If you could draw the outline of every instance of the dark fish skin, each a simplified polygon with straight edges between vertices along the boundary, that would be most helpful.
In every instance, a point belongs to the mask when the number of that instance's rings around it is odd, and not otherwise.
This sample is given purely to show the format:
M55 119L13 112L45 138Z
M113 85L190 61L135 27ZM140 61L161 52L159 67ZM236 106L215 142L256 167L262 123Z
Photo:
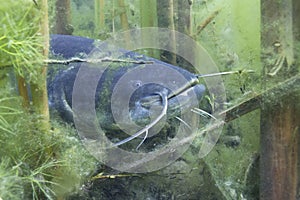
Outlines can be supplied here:
M202 84L197 84L198 79L195 75L179 67L133 52L121 49L119 50L123 55L116 59L124 59L150 61L177 72L181 74L186 79L186 83L180 83L177 88L181 88L183 84L191 83L190 92L194 92L194 99L186 95L182 95L178 94L171 96L172 91L170 89L158 84L152 83L141 85L139 81L139 76L129 82L128 85L136 88L130 99L129 105L129 112L133 121L142 126L148 124L153 111L150 108L149 104L154 103L159 105L161 100L158 95L154 95L159 92L169 96L168 103L168 110L167 114L168 118L173 118L181 113L189 111L193 107L198 107L198 102L203 95L205 88ZM89 67L87 63L83 65L76 63L72 63L67 66L57 66L62 69L55 73L51 68L51 63L49 67L48 93L50 109L58 113L65 122L73 122L72 103L73 86L78 72L81 67ZM114 130L119 126L116 126L112 113L111 106L111 98L113 89L122 76L140 64L131 63L112 63L103 73L98 83L95 98L95 104L101 127L106 130ZM100 45L92 39L75 36L59 35L51 35L50 46L50 53L52 58L69 59L73 57L85 58L94 50L103 51L103 56L108 56L112 57L114 53L105 49L105 44ZM172 81L171 77L163 71L156 73L163 79L169 78ZM182 105L179 106L178 98L181 98ZM124 108L120 107L120 116ZM101 62L96 66L101 68ZM143 74L143 76L148 76L148 74ZM84 90L81 95L85 95Z
M92 39L76 36L62 35L58 35L52 34L50 37L50 54L53 56L61 56L66 59L71 58L76 56L80 56L80 54L88 54L95 48L94 43L95 41Z

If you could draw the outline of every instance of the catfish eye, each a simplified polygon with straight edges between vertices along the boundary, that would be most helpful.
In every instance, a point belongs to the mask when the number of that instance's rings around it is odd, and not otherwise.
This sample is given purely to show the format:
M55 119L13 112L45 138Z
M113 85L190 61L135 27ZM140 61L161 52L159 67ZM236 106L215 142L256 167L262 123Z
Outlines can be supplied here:
M141 86L142 85L142 81L138 80L134 80L136 81L132 81L132 86L133 88L137 88Z

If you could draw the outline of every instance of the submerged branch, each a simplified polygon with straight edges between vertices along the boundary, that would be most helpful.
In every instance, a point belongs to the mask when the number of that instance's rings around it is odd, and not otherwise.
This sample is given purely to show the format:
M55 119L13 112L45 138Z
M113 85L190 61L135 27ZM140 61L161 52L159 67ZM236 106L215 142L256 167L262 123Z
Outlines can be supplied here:
M220 72L208 74L196 74L197 78L203 78L216 76L225 75L238 74L240 75L246 73L253 73L256 71L252 70L248 70L244 69L243 70L231 71L224 72Z
M118 59L107 57L100 59L84 59L76 57L73 58L64 60L48 59L44 60L43 62L46 64L56 64L67 65L73 63L89 63L93 64L105 62L121 63L125 63L142 64L151 64L155 63L152 61L138 60L134 60ZM12 67L10 66L12 65L1 65L0 63L0 68ZM31 62L31 64L37 63L41 63L39 62L37 62L33 61L35 62ZM20 65L26 64L27 63L21 62Z
M233 120L241 116L261 107L265 102L261 101L263 96L267 96L268 98L268 102L273 103L277 102L278 101L283 97L297 90L299 90L300 82L300 74L298 74L288 79L281 83L277 84L277 85L259 93L252 97L241 102L219 113L219 116L226 116L225 118L225 122L228 122Z
M27 85L25 79L19 75L17 75L18 89L20 96L23 98L22 105L25 109L28 109L30 105L30 100L27 88Z
M93 63L110 62L118 62L125 63L142 64L153 64L153 61L135 60L134 60L116 59L107 57L100 59L84 59L76 57L66 60L57 60L53 59L45 60L44 62L47 64L60 64L67 65L71 63L78 63L82 62L89 63Z
M199 35L210 22L212 22L213 19L219 14L220 10L217 10L215 11L207 18L199 25L198 25L196 34L195 35L195 36Z

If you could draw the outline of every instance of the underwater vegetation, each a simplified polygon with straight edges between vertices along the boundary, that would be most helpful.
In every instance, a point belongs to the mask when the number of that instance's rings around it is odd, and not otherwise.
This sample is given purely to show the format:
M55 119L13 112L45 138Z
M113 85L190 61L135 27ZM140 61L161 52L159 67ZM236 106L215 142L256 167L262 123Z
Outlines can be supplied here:
M90 156L81 145L78 140L73 129L68 126L53 121L51 124L51 129L47 132L39 128L40 122L44 120L42 116L35 112L31 105L24 105L24 100L16 90L15 82L21 79L25 79L27 83L38 83L43 80L39 79L38 67L43 63L43 57L40 52L41 46L41 38L38 33L39 27L39 18L37 13L39 12L31 1L23 1L24 5L19 7L20 2L12 1L2 2L0 8L1 12L0 45L1 69L0 84L1 84L0 99L0 199L55 199L59 196L62 197L77 190L81 185L83 181L83 177L89 176L94 169L96 161Z
M0 199L113 199L260 199L293 199L299 196L299 146L299 71L300 27L299 23L300 3L296 0L281 1L277 0L254 1L226 0L162 1L150 0L132 1L116 0L112 1L98 0L48 1L49 11L50 33L60 34L59 26L70 34L104 40L119 31L150 26L170 28L186 34L205 47L222 72L235 72L228 76L222 76L226 90L226 101L223 105L218 104L218 96L211 94L204 94L199 108L212 112L221 107L225 109L211 117L201 119L199 130L195 131L196 138L192 141L189 136L178 142L178 145L191 142L188 150L172 164L161 170L145 174L124 173L102 166L83 147L73 126L56 117L49 119L48 114L39 111L48 111L48 101L38 95L45 94L45 74L48 45L48 30L42 28L46 26L47 1L19 0L1 1L0 11ZM166 61L194 72L191 66L177 55L146 49L138 52ZM218 143L203 160L198 151L203 143L203 136L213 136L213 128L220 124L224 126L221 137L217 140L213 137L209 138ZM175 131L170 123L170 134L163 131L163 137L152 141L153 147L163 139L167 142ZM164 117L167 106L165 95L158 94L153 98L164 102L163 109L157 119ZM140 137L138 142L128 148L143 148L151 140ZM161 40L175 50L182 47L180 42L175 45L168 42L174 34ZM116 145L125 143L127 138L115 138L111 129L111 139ZM226 114L225 120L218 124L213 120ZM151 156L145 155L140 162L152 160ZM141 123L147 136L147 126L149 121ZM120 65L116 64L110 72L112 75ZM67 17L57 14L59 10L66 12ZM107 128L115 128L108 119ZM69 3L62 10L59 3ZM143 38L154 43L152 36ZM137 120L143 110L137 110ZM209 77L198 80L203 84ZM59 80L67 80L62 76L55 84L60 84ZM109 90L103 91L102 95L108 95ZM193 108L194 113L199 111Z
M79 142L72 128L53 122L53 126L50 135L40 131L36 128L36 123L40 117L29 113L21 107L21 98L9 95L6 90L1 90L0 105L0 141L1 145L0 152L0 193L2 199L39 199L43 196L49 199L55 199L55 195L69 193L78 189L82 183L83 177L88 176L94 170L95 162L83 148ZM50 148L56 155L49 155Z

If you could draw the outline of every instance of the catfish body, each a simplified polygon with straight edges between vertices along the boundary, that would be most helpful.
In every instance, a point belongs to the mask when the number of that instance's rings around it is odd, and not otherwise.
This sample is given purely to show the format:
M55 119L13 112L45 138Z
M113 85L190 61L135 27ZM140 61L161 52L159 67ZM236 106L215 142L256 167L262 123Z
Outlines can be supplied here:
M128 122L127 127L133 131L137 131L139 127L146 126L163 108L161 99L161 95L165 95L168 97L167 118L170 119L189 111L192 107L197 107L202 96L205 90L204 86L198 83L198 78L193 74L181 68L144 55L122 49L116 49L110 50L107 44L90 39L76 36L56 35L51 35L50 46L50 51L52 58L69 59L74 57L85 58L99 59L108 57L113 60L124 60L124 62L110 62L109 64L101 62L92 64L86 63L71 63L66 66L62 66L63 70L59 70L57 73L51 72L48 81L48 93L50 109L58 113L64 121L74 123L73 102L73 97L74 85L80 71L84 68L97 69L104 68L97 84L94 99L96 112L101 128L108 131L115 131L121 128L115 119L114 112L117 113L118 119L127 119L122 121L123 125ZM116 96L127 96L130 92L130 97L127 104L123 102L121 97L117 103L111 104L116 98L112 99L117 86L122 88ZM81 74L83 79L89 80L91 76L96 74ZM86 96L89 91L82 89L82 96ZM181 78L175 78L178 74ZM144 62L149 64L139 64ZM138 126L131 126L135 124Z

